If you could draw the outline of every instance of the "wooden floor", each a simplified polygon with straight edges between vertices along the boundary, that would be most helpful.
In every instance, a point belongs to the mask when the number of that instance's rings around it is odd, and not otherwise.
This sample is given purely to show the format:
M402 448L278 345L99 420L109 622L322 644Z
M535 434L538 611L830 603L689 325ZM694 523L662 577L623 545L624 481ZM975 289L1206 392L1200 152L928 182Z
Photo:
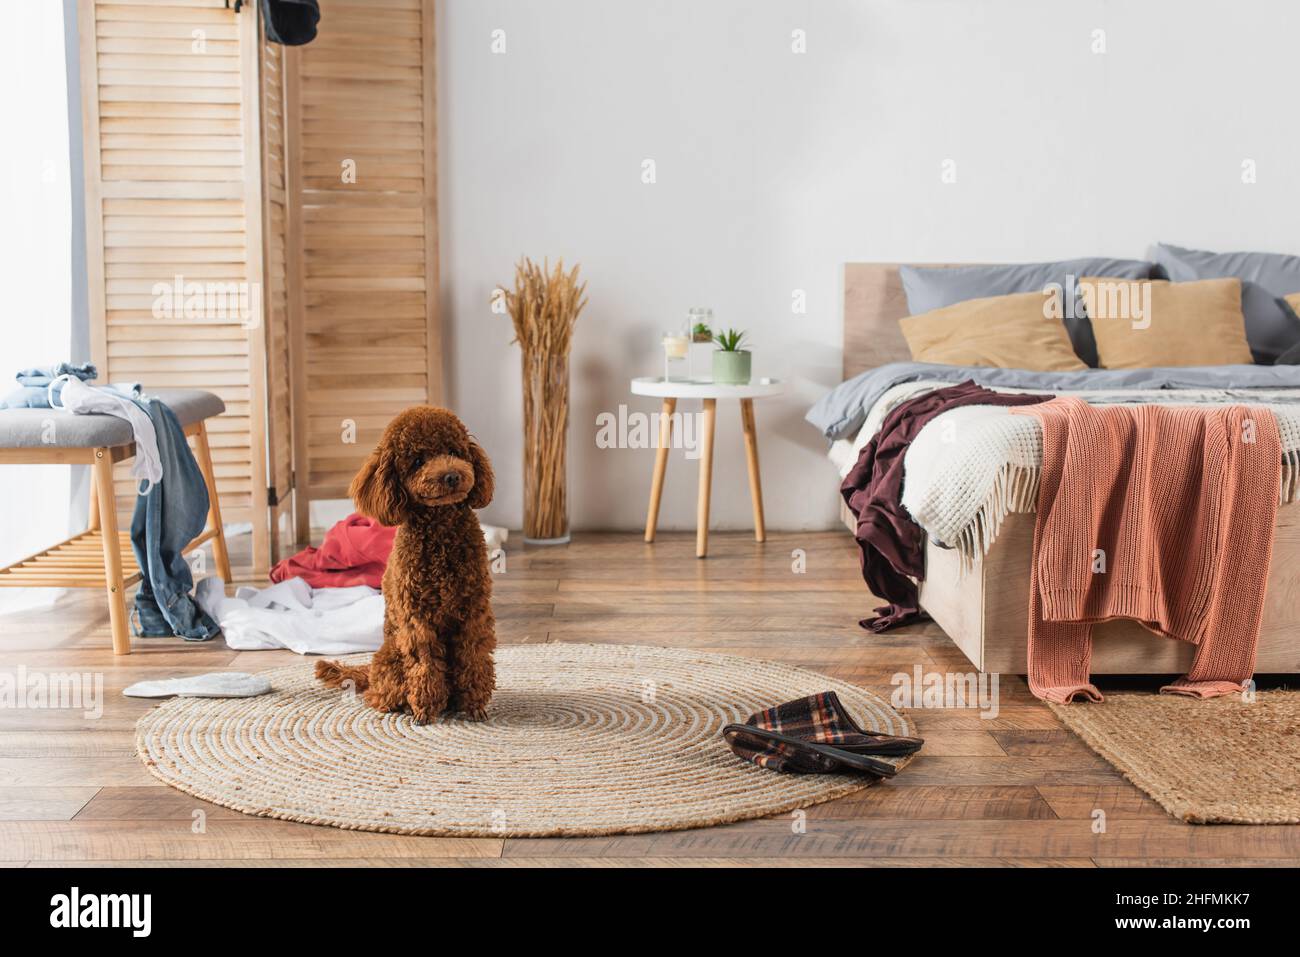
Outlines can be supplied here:
M587 839L443 839L372 834L261 819L205 804L154 781L134 755L133 726L151 703L122 697L121 688L137 680L217 669L262 670L299 659L289 652L234 652L219 639L201 645L170 639L135 639L136 653L121 659L111 654L107 609L100 592L72 592L52 608L0 617L0 671L41 670L103 673L106 699L102 719L87 722L78 710L0 709L0 865L168 864L469 866L799 864L919 866L1007 865L1081 867L1151 864L1300 864L1300 827L1188 826L1172 819L1061 726L1016 677L1003 676L999 716L987 721L975 710L910 711L927 743L922 753L896 780L808 810L805 833L796 833L789 815L703 830ZM694 536L666 534L649 547L636 535L580 535L566 548L508 549L506 572L495 577L495 606L502 643L564 641L660 644L748 655L797 664L889 695L892 674L925 669L969 671L967 661L932 624L874 636L856 626L871 604L858 575L855 548L846 532L772 534L764 546L741 534L715 534L707 561L694 558ZM246 537L232 541L233 558L247 562ZM1093 833L1094 811L1106 812L1106 833ZM206 812L206 829L194 834L194 812Z

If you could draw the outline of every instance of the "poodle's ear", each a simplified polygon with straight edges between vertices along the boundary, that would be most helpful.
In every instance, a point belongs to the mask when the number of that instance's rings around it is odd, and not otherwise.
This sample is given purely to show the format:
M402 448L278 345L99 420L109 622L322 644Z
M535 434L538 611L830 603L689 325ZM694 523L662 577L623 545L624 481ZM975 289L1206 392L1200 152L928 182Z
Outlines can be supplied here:
M358 512L370 517L387 526L397 526L403 524L409 516L409 496L402 482L391 452L386 445L381 444L370 455L351 483L349 493Z
M467 498L470 507L474 509L480 509L489 505L493 498L495 481L491 464L486 454L480 445L471 438L469 446L470 459L474 469L475 483Z

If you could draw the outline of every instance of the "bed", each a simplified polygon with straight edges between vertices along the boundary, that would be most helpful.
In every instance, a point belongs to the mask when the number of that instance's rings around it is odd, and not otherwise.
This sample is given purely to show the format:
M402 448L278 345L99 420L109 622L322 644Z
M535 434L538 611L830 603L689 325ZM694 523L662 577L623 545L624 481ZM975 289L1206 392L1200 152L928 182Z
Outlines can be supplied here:
M927 531L926 577L920 584L920 604L980 671L1025 674L1030 565L1035 518L1030 494L1007 492L999 496L1000 512L991 523L985 514L974 531L966 513L936 536L934 526L944 526L941 507L925 511L948 493L941 481L921 495L905 482L904 503ZM1249 381L1250 389L1239 390L1237 382L1199 381L1194 375L1166 377L1154 392L1141 383L1142 376L1118 377L1104 391L1115 393L1114 401L1256 401L1273 403L1284 436L1283 495L1279 509L1255 672L1263 674L1300 673L1300 505L1296 504L1300 454L1300 367L1260 366L1259 382ZM869 370L911 360L899 323L909 312L897 265L850 263L843 267L843 376L846 382ZM1095 626L1091 669L1094 674L1178 674L1191 664L1195 646L1155 635L1133 621L1116 621ZM919 373L912 382L900 382L871 402L866 421L833 445L830 456L844 474L874 421L878 421L891 404L948 382L932 382ZM999 443L1007 441L1005 423L990 422ZM841 516L851 531L855 525L851 515L841 503ZM1005 383L982 383L1000 389Z

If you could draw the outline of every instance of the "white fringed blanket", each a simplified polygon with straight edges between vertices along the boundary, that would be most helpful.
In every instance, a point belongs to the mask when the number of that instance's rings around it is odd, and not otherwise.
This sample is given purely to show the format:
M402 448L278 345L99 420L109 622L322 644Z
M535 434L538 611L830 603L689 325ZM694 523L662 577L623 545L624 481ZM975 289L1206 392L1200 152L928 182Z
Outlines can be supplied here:
M932 540L959 550L963 572L988 551L1008 513L1035 511L1042 454L1041 428L1036 418L1011 414L1003 407L968 406L940 414L919 433L906 454L903 505ZM1267 405L1277 417L1283 447L1281 503L1295 501L1300 481L1300 397L1293 391L1252 390L1248 396L1221 390L1062 392L1078 396L1091 403L1156 402L1179 404L1234 403ZM831 457L845 475L890 410L909 398L950 384L928 380L896 386L879 399L853 445L843 442L832 448Z

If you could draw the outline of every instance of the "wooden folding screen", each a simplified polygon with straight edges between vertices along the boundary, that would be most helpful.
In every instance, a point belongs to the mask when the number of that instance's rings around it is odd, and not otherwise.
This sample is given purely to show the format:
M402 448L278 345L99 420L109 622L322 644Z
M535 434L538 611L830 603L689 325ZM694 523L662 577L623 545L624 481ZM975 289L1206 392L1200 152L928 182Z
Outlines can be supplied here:
M437 312L438 281L434 6L432 0L323 0L320 33L308 46L284 47L265 41L255 2L237 11L223 0L79 0L91 343L102 381L207 389L223 397L228 411L208 426L225 520L252 523L254 574L264 572L280 552L282 520L290 518L288 542L307 539L309 500L346 497L349 481L391 417L411 404L442 399L441 352ZM236 309L188 308L192 289L234 293ZM121 511L130 511L135 491L124 466L117 476Z
M294 487L291 366L289 336L288 229L287 141L285 111L285 48L261 38L261 103L264 275L264 296L267 360L266 364L268 495L271 553L276 556L280 552L282 517L289 518L289 543L308 536L308 527L292 525L291 495Z
M348 484L392 416L412 404L441 401L442 383L437 294L438 284L434 3L430 0L324 0L319 36L310 44L288 50L287 99L290 147L290 287L299 293L291 304L291 348L294 364L295 501L299 527L306 528L310 499L346 498Z
M268 506L265 276L263 270L263 215L258 20L253 4L238 14L221 0L79 0L91 345L102 382L140 381L146 388L181 387L210 390L223 397L228 411L208 426L225 521L252 523L255 568L264 570L271 558ZM130 509L135 491L124 466L118 473L120 509ZM286 409L282 428L291 427Z

